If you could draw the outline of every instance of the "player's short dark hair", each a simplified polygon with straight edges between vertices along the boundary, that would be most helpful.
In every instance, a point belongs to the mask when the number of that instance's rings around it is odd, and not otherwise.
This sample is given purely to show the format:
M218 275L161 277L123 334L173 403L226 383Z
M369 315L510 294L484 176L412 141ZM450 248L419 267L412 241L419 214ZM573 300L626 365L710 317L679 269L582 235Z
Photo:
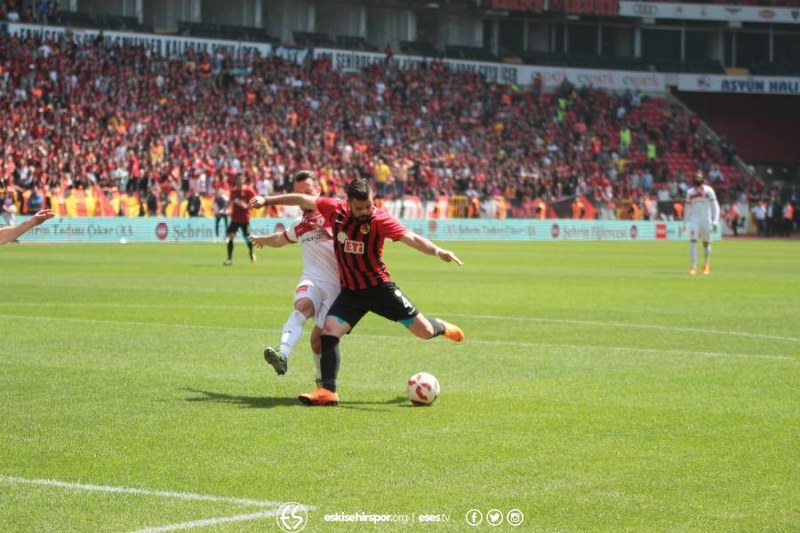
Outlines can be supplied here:
M318 183L318 179L316 175L313 171L307 170L301 170L294 175L293 182L296 183L305 182L303 181L311 180L315 182L315 184Z
M362 178L355 178L347 185L346 190L347 200L357 200L361 201L368 200L370 196L371 190L367 181Z

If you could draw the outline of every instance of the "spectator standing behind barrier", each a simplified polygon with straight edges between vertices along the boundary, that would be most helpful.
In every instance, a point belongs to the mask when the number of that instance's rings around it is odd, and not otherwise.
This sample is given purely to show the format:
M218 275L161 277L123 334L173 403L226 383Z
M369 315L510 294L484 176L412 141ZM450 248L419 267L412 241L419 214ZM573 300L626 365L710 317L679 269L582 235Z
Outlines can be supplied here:
M0 228L0 245L15 241L23 234L35 226L39 225L54 216L53 212L49 209L45 209L40 211L25 221L17 225L11 225L6 227Z
M794 207L790 201L788 201L783 205L782 220L782 233L784 237L790 237L793 229L794 219Z
M729 224L734 236L738 236L738 232L739 216L737 207L735 202L731 202L731 204L729 205L727 213Z
M782 213L782 209L778 199L777 195L774 191L767 201L766 212L766 237L772 237L777 235L779 230Z
M375 183L376 197L383 199L386 197L388 186L391 174L391 170L383 157L377 157L373 170L373 178Z
M767 229L766 224L766 201L757 201L751 208L751 212L755 220L757 229L757 235L760 237L766 237L766 233Z
M219 241L219 230L221 221L223 225L223 230L227 230L229 222L228 211L229 213L229 205L228 196L225 190L221 187L217 187L215 190L215 194L213 202L213 207L215 222L215 241Z
M11 190L7 190L2 205L0 208L2 211L2 215L6 226L10 226L14 225L14 217L17 211L17 209L14 200L13 193Z
M200 197L194 189L190 189L188 192L187 205L187 213L189 217L197 217L203 215L202 201Z
M34 187L27 201L27 213L35 213L42 209L44 200L39 187Z

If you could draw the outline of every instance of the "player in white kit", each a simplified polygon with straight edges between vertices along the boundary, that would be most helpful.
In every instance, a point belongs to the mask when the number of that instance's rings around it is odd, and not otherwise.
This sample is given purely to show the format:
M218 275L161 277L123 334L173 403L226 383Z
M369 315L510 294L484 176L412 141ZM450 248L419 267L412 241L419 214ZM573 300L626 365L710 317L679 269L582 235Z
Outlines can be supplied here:
M252 238L253 244L259 247L281 247L288 244L300 243L302 247L303 270L295 290L294 308L283 327L278 348L267 347L264 352L264 358L275 370L278 375L286 374L288 366L288 360L301 337L306 320L313 317L315 325L312 331L310 339L317 375L317 380L321 379L320 358L322 349L320 335L328 310L340 291L340 286L337 263L334 254L331 231L325 220L318 211L304 211L303 215L294 221L292 225L284 231L264 236L256 236ZM300 171L295 175L293 184L294 192L304 194L319 196L320 188L318 180L314 173L309 171Z
M701 171L697 171L693 177L694 186L689 188L686 195L684 210L684 229L687 225L690 232L690 275L697 275L697 245L698 239L703 242L704 254L702 273L706 275L710 274L711 237L719 222L720 209L715 192L710 186L704 184L705 176Z

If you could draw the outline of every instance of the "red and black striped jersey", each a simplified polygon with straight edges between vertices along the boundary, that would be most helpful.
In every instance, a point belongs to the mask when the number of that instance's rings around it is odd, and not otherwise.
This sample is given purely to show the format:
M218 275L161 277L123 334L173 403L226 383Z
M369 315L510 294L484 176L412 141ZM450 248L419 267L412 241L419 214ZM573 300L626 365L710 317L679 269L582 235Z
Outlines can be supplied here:
M318 210L330 222L334 240L334 249L337 261L341 286L353 290L361 290L392 281L382 257L384 239L399 240L408 230L400 221L383 210L373 207L371 221L362 223L350 216L350 210L346 201L329 198L319 198L316 203Z
M254 190L249 185L241 188L237 187L231 191L230 206L231 204L231 221L241 224L249 223L250 219L249 209L247 206L250 201L256 194Z

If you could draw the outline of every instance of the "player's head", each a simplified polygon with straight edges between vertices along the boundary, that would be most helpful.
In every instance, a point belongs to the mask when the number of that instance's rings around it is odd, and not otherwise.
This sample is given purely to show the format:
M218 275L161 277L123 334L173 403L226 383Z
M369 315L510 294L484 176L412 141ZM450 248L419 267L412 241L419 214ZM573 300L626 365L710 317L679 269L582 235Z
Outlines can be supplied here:
M696 186L700 186L704 183L705 179L704 173L702 171L698 170L699 171L696 171L693 177L693 182Z
M301 170L294 175L293 182L293 188L295 193L306 194L317 196L321 193L319 181L315 173L309 170Z
M371 218L373 209L373 196L372 191L367 181L361 178L356 178L349 183L346 188L347 202L350 208L351 216L363 223L369 222Z

